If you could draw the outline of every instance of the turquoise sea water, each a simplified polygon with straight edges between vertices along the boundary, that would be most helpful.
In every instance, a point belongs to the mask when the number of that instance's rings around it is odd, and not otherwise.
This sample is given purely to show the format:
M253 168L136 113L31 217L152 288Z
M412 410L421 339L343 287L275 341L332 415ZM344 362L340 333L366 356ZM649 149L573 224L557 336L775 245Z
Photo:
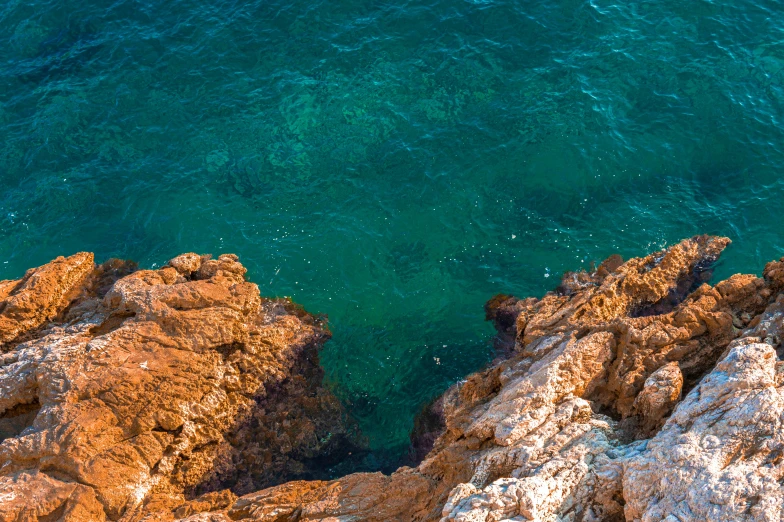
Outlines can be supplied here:
M25 269L80 250L95 251L98 260L120 256L154 268L180 252L237 253L265 295L288 295L311 311L328 313L334 335L321 356L329 379L363 427L379 465L403 455L414 416L423 403L490 359L492 328L483 322L483 303L496 292L536 296L555 286L561 271L584 267L611 254L641 255L695 233L725 234L735 241L719 265L717 278L739 271L759 273L766 261L784 254L784 131L784 12L779 1L662 1L566 0L557 1L425 0L420 2L292 0L144 0L8 0L0 6L0 279L19 277Z

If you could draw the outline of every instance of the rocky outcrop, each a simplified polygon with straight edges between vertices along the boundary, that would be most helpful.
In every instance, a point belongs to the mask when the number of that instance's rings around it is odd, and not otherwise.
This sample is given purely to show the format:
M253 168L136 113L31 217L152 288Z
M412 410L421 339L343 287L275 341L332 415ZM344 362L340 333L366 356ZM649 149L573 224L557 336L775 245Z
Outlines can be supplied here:
M625 261L614 255L592 272L566 273L559 288L539 299L498 295L487 304L486 314L497 325L499 357L490 366L457 383L427 409L418 423L412 455L426 456L414 467L404 467L392 474L356 473L334 480L297 480L240 496L219 487L257 486L243 477L265 475L256 455L282 450L273 437L261 438L252 451L237 450L251 435L237 419L262 418L278 424L282 417L242 413L243 400L286 402L268 389L276 388L247 362L260 360L284 381L296 365L285 355L323 335L318 323L279 303L262 301L258 309L234 257L212 261L180 257L158 272L138 272L120 279L102 296L73 297L64 310L22 314L18 317L57 317L55 327L40 318L12 335L0 381L13 399L4 405L7 438L0 446L5 464L0 469L9 520L23 519L12 498L29 498L33 487L46 492L41 498L64 499L37 510L69 520L88 520L86 512L121 520L248 521L562 521L627 521L781 520L784 513L784 443L781 424L784 413L784 363L779 362L784 334L784 260L768 264L762 277L739 274L710 287L711 267L730 240L701 235L645 257ZM195 402L174 386L161 395L162 381L148 385L150 353L188 352L188 366L208 357L220 374L201 369L174 371L203 376ZM123 471L125 491L97 480L111 465ZM157 404L131 409L124 397L137 397L141 388ZM258 343L263 329L277 341ZM23 282L0 286L20 293ZM236 464L246 454L253 455L252 463ZM127 419L117 420L115 411L127 411ZM289 436L307 432L300 424ZM193 310L212 309L210 318ZM214 284L214 295L201 287Z
M0 521L34 521L171 520L178 516L232 506L238 493L252 491L293 478L319 476L312 462L351 450L359 441L337 400L320 385L322 376L316 352L329 335L320 320L287 301L260 298L258 287L244 280L245 270L233 254L211 259L193 254L180 255L160 270L136 270L133 264L114 261L95 267L92 255L81 253L31 270L20 280L0 283Z
M497 296L488 303L487 314L499 327L499 360L454 386L437 402L445 427L427 457L415 468L402 468L391 475L355 474L329 482L294 482L242 497L226 510L214 511L212 520L326 520L561 521L618 521L781 520L779 419L784 409L777 387L777 351L780 347L782 263L770 263L763 278L739 274L712 287L707 284L711 266L730 241L702 235L643 258L625 261L613 256L591 273L567 273L558 289L540 299Z
M39 327L45 322L53 318L69 303L73 293L77 291L93 269L93 255L88 253L80 253L66 259L61 257L42 267L29 270L21 280L0 281L0 343L8 343Z

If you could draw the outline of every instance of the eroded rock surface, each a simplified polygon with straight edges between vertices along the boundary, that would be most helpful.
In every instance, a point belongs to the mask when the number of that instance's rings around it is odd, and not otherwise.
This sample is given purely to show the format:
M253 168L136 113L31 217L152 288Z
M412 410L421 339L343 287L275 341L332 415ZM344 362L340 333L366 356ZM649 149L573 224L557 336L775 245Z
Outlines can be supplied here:
M286 338L264 353L277 353L321 335L318 325L286 312L269 319L271 311L255 314L252 294L234 270L236 258L223 258L206 267L190 258L177 258L169 268L121 278L102 299L75 298L67 312L26 313L25 317L63 316L59 327L40 330L22 343L14 332L0 382L14 399L1 406L19 420L0 425L0 432L12 434L2 443L4 491L25 495L34 487L49 492L41 498L69 499L46 508L67 520L84 520L92 512L123 520L246 521L454 521L693 522L709 520L778 521L784 519L784 440L782 433L784 366L780 359L784 329L784 261L769 263L762 277L740 274L710 286L711 267L730 240L700 235L646 257L625 261L614 255L592 272L566 273L558 289L537 300L498 295L487 304L486 314L498 327L498 360L450 388L417 424L414 456L433 446L417 467L404 467L392 474L357 473L331 481L294 481L238 496L215 487L224 481L250 488L267 467L235 462L231 436L252 437L233 423L216 421L232 404L268 388L265 380L244 375L253 368L238 364L218 377L208 372L200 405L130 409L129 427L104 412L145 386L144 373L125 369L141 363L147 342L221 360L209 367L226 367L233 353L257 352L256 331L284 318L294 326L271 329ZM122 463L128 487L121 507L119 490L96 483L97 449L105 462ZM221 308L222 327L203 326L193 304ZM159 450L124 450L135 437L151 437ZM210 297L195 283L207 280L235 297ZM247 455L279 450L272 438L263 438ZM115 383L110 390L97 385L90 372L104 372ZM182 503L183 494L208 484L203 495ZM179 339L186 332L204 331L180 348ZM243 382L250 377L254 385L236 388L216 382ZM168 270L173 282L152 284ZM87 429L96 434L95 443L84 438ZM98 354L114 346L118 349L99 359ZM261 392L270 404L282 400ZM43 328L37 318L27 328ZM149 418L152 410L168 412ZM268 318L248 322L245 316ZM19 430L32 417L32 426Z
M433 520L474 522L519 521L615 521L782 520L780 426L784 403L779 397L776 349L781 349L783 263L770 263L763 278L740 274L710 287L710 268L730 240L700 235L647 257L625 261L614 255L591 273L566 273L558 290L539 299L498 296L488 303L487 314L499 328L499 360L454 386L438 402L445 428L428 455L416 468L402 468L390 476L357 473L334 481L289 483L240 498L229 508L209 515L227 520L283 521L298 520L342 521Z
M317 475L308 462L353 448L359 441L337 400L319 385L322 377L316 351L330 335L320 321L287 301L262 299L257 286L245 280L245 269L232 254L213 259L192 254L181 255L159 270L136 270L132 264L114 261L95 267L92 255L82 253L32 269L20 281L0 281L0 521L42 521L163 520L231 506L237 498L227 487L243 494L296 477Z

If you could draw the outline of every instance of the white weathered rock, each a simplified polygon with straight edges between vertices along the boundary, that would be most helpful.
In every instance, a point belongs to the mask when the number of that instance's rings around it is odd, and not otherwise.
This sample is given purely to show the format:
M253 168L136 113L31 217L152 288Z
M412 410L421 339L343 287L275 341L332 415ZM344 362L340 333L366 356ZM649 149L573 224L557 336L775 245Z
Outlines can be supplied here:
M648 443L646 451L624 462L623 496L626 501L625 515L628 521L650 522L668 519L689 522L712 520L755 521L780 521L784 512L784 490L780 482L784 476L784 433L782 422L784 411L784 395L776 385L776 353L772 346L749 339L742 339L733 343L728 354L716 367L679 405L662 430Z

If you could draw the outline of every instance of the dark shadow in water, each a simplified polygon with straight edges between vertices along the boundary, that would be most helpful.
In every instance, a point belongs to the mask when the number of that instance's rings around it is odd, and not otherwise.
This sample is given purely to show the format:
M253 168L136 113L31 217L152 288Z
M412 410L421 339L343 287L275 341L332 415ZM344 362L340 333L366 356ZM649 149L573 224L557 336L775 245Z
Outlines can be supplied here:
M54 32L40 45L37 53L34 57L16 62L15 67L16 72L15 76L22 82L40 84L61 78L70 78L78 76L78 74L104 46L101 34L91 22L72 22Z

